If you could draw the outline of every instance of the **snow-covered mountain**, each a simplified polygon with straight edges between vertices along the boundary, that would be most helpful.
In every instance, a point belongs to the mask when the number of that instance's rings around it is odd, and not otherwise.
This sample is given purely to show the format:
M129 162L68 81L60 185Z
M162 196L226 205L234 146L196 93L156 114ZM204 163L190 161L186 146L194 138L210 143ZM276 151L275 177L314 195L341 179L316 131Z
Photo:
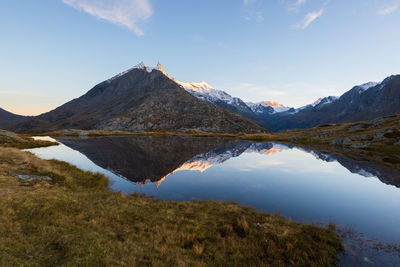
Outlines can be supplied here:
M248 102L246 103L254 113L258 114L263 113L274 113L285 112L291 109L291 107L288 107L278 103L279 102L267 101L263 101L261 102L256 103Z
M292 114L294 114L302 110L307 109L318 109L327 104L333 103L339 99L339 97L335 96L327 96L329 97L320 98L313 103L299 108L294 110L296 111L292 112Z
M367 90L372 87L374 87L380 83L374 82L369 82L361 85L355 86L361 90L359 92L361 93Z
M214 105L237 113L253 121L257 121L257 117L246 103L242 100L240 98L234 97L224 91L216 89L204 81L199 83L195 82L191 82L185 83L172 78L176 83L186 90L189 94L198 99L204 101L208 102Z
M231 105L240 105L242 101L239 98L233 97L227 93L221 90L218 90L214 88L210 85L203 81L203 82L198 83L194 82L186 83L175 80L175 82L176 82L180 85L188 92L193 96L201 100L207 101L213 103L219 101L221 101Z

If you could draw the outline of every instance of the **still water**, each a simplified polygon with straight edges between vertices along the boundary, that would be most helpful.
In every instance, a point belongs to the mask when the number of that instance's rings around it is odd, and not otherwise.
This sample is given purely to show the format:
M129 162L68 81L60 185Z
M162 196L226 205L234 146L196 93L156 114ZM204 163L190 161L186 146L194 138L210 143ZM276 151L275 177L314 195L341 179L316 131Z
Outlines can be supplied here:
M61 138L56 140L62 144L53 147L32 149L28 150L42 158L66 161L84 170L103 173L110 179L110 189L128 194L141 193L160 199L180 201L199 200L233 201L241 205L253 207L258 210L273 213L280 213L285 217L299 222L327 224L333 222L343 228L347 228L385 242L400 242L400 172L387 169L369 162L357 162L338 156L334 156L300 148L274 143L251 143L232 139L210 138L172 137L162 136L160 137L109 137L80 139L76 138Z

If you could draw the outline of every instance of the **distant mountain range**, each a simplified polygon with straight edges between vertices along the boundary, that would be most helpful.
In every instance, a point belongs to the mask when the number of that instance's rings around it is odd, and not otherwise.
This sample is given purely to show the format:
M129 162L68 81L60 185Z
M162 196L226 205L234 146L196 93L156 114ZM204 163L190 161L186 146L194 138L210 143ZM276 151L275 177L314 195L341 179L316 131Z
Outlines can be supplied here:
M353 87L353 88L339 97L333 96L324 97L319 99L313 103L296 109L271 101L265 101L257 103L245 102L239 98L233 97L225 92L214 88L204 82L198 83L178 83L192 95L197 98L223 108L228 109L241 115L255 122L261 126L271 131L278 131L294 129L309 128L324 124L351 122L374 119L378 117L394 115L400 113L400 75L392 75L380 83L371 82Z
M297 109L285 106L273 101L264 101L256 103L246 102L223 91L214 88L205 82L195 83L187 83L181 82L169 76L159 63L157 68L151 68L140 62L140 64L97 85L84 95L65 104L50 112L34 117L27 117L16 115L0 109L0 128L20 132L36 133L66 129L79 129L88 130L92 129L107 130L146 131L191 131L196 130L208 132L257 133L265 130L276 131L303 128L309 128L323 124L350 122L373 119L400 113L400 75L390 76L380 83L371 82L354 87L340 97L330 96L319 99L313 103Z

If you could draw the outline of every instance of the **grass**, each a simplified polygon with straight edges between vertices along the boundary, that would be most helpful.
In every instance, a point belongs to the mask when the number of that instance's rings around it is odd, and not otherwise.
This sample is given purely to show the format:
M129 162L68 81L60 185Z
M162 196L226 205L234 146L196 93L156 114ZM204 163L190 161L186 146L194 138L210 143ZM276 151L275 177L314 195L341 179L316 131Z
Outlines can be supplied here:
M31 137L24 135L18 135L14 133L6 131L0 130L0 146L3 147L12 147L21 149L25 149L43 147L52 146L58 144L56 142L37 140L35 140Z
M42 160L29 153L13 148L0 147L0 265L40 266L71 265L99 266L112 265L199 266L261 266L334 266L337 262L337 254L343 250L339 237L332 229L324 229L316 226L293 223L279 216L273 216L230 203L206 202L170 202L158 201L138 196L125 196L119 193L110 193L107 188L107 180L103 175L84 172L66 163ZM29 182L22 182L13 177L20 174L32 174L52 177L53 181Z

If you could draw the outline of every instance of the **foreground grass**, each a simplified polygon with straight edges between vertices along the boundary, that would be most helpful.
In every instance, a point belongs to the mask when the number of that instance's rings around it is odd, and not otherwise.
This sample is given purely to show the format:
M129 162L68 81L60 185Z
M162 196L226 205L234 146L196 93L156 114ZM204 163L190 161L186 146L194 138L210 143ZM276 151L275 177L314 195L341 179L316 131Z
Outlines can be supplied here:
M157 201L137 196L130 197L107 191L107 179L101 175L84 172L63 162L41 160L29 153L17 149L0 147L0 265L27 265L31 266L78 265L92 266L107 265L205 266L210 265L227 266L247 266L262 265L285 266L289 265L308 266L333 266L336 262L338 252L342 251L342 245L335 231L314 226L294 223L280 217L257 212L250 208L244 208L233 204L212 202L169 202ZM13 177L20 174L52 177L52 181L22 182Z

